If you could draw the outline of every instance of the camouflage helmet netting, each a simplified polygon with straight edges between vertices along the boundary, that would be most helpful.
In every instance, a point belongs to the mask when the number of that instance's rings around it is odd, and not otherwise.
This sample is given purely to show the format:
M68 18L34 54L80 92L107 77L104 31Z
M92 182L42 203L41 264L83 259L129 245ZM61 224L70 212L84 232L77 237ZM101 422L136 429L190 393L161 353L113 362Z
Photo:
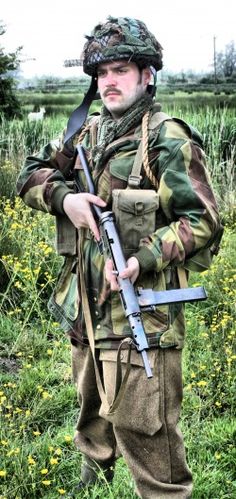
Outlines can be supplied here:
M87 42L85 43L82 55L84 72L92 76L96 75L98 64L111 61L123 59L135 62L141 67L152 66L158 71L162 68L162 47L156 39L153 34L149 32L145 24L139 20L128 18L115 18L110 16L105 24L97 24L90 36L87 36Z

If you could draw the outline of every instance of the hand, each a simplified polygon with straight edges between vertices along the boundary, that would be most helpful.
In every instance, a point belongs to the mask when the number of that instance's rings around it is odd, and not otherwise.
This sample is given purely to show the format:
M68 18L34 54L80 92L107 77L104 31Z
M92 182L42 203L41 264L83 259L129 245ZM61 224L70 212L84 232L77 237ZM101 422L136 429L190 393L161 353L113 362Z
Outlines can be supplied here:
M89 193L69 193L64 197L63 204L63 208L65 212L75 227L78 229L82 227L89 228L93 234L96 240L99 241L100 237L99 230L94 218L91 208L91 203L103 208L106 206L106 203L99 197Z
M137 279L140 271L140 268L139 263L136 257L130 257L127 261L127 266L119 275L119 277L123 279L128 278L130 279L133 284ZM117 280L117 276L114 270L113 263L111 259L107 259L105 263L105 275L106 279L110 284L111 290L114 291L118 291L119 289L118 281Z

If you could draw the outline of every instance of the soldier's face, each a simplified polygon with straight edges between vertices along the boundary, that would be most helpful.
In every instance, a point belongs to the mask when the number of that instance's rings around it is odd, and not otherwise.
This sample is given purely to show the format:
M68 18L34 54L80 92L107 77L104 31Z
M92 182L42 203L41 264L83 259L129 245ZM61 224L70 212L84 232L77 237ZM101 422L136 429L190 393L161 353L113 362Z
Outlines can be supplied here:
M100 64L97 72L98 88L104 105L110 112L114 119L119 119L125 111L145 93L148 84L151 78L151 71L147 68L140 71L136 63L124 61L116 61L114 62Z

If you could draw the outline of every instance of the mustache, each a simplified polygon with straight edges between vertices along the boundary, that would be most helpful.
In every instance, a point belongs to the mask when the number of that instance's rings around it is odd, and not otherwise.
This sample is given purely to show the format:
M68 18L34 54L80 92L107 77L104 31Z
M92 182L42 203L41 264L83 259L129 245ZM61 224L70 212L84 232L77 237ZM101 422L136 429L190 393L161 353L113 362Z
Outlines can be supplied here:
M114 87L109 87L111 88L108 88L104 91L103 96L106 97L110 92L114 93L118 95L122 94L121 93L119 90L112 88Z

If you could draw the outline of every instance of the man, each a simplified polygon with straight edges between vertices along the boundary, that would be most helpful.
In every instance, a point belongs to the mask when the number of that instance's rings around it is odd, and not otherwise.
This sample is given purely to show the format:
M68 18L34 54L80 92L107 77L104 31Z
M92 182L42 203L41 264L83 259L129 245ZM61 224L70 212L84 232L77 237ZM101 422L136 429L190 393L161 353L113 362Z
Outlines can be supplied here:
M80 408L75 442L83 457L80 487L93 484L103 474L107 481L112 481L116 458L123 456L134 478L137 494L143 498L190 498L192 490L192 477L186 462L183 438L178 427L182 396L181 353L184 343L184 318L183 307L177 304L156 308L154 313L143 312L143 321L149 345L148 357L154 376L148 380L139 354L130 340L131 331L121 306L116 276L111 261L99 252L100 233L91 206L96 205L103 210L115 209L122 242L127 260L127 267L118 278L129 278L136 286L158 290L177 288L186 281L184 266L190 266L191 259L212 242L220 228L217 206L206 174L204 155L198 133L181 120L172 119L160 112L160 107L153 101L152 75L162 67L162 47L142 22L134 19L110 17L104 24L99 24L88 38L83 51L84 70L97 84L103 104L100 116L91 116L78 134L67 132L61 148L50 142L37 157L28 157L18 180L18 193L28 205L55 215L57 219L59 252L67 256L58 284L50 303L50 309L71 337L73 376L78 389ZM138 244L127 242L133 230L132 222L122 222L123 215L115 203L116 195L135 193L138 201L141 194L148 193L147 203L153 200L154 211L147 216L144 211L138 221L133 214L133 223L141 226ZM82 142L89 162L97 194L86 193L86 181L79 157L74 153L77 142ZM85 192L75 192L72 185L75 177L84 188ZM151 216L154 223L153 229L145 229L145 216L149 224ZM133 164L139 165L140 175L133 175ZM138 210L143 203L138 202L134 206ZM132 212L129 203L126 215ZM154 202L158 196L159 208ZM118 390L114 387L117 376Z

